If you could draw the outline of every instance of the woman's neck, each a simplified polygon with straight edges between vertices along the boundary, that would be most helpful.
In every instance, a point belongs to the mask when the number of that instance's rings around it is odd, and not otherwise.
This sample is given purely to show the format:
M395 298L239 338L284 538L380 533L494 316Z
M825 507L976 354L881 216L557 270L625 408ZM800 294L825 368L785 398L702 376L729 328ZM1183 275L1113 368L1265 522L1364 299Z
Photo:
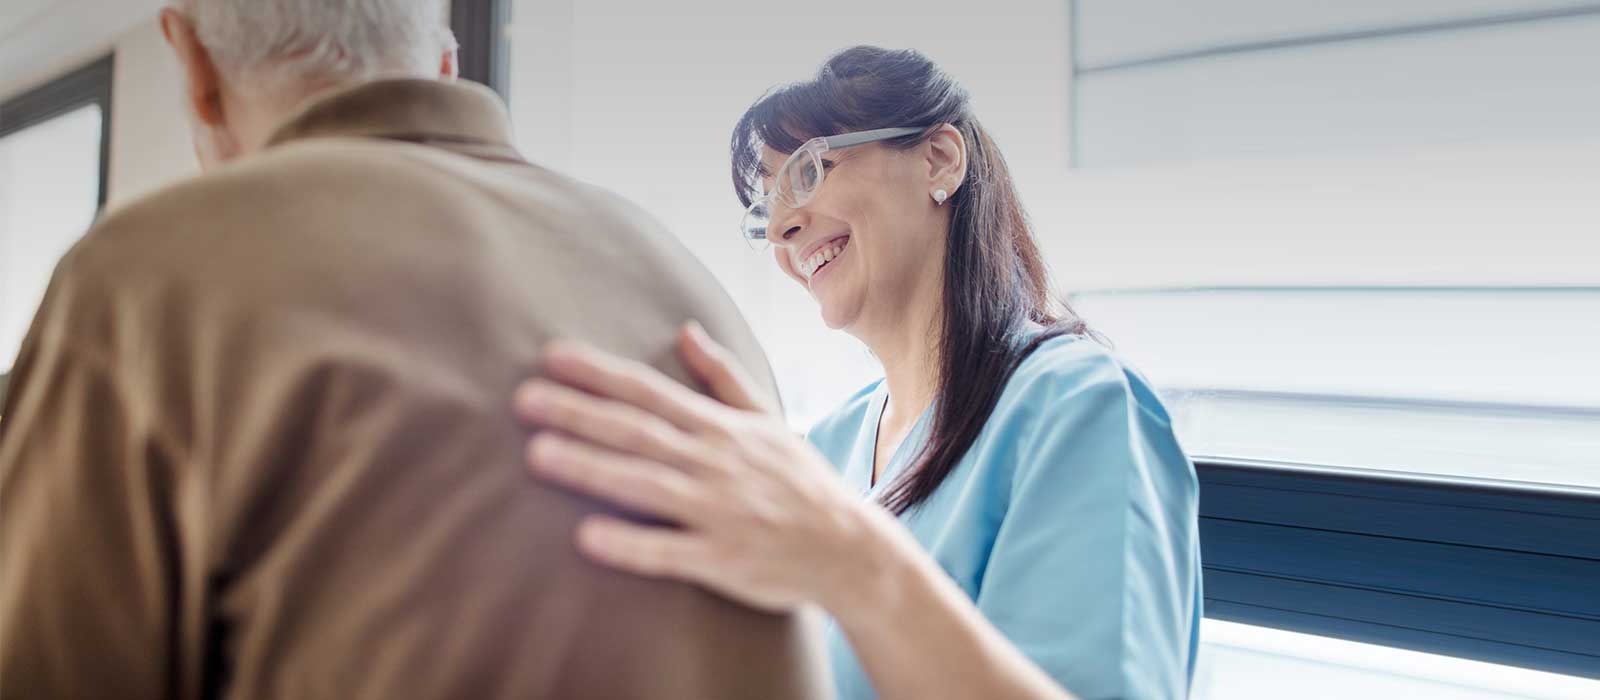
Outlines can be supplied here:
M899 427L917 419L932 402L937 392L941 358L942 290L935 289L908 296L912 302L898 309L892 323L885 323L877 333L860 336L883 365L888 393L885 419Z

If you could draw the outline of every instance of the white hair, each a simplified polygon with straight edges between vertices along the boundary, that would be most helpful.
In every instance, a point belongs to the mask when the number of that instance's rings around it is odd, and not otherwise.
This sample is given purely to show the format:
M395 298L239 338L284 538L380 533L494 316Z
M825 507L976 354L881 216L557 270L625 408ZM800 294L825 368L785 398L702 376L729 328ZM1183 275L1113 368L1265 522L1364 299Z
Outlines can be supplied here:
M219 70L233 77L270 92L315 82L343 82L388 74L437 76L441 52L456 48L455 39L445 24L444 0L174 0L174 5L188 17Z

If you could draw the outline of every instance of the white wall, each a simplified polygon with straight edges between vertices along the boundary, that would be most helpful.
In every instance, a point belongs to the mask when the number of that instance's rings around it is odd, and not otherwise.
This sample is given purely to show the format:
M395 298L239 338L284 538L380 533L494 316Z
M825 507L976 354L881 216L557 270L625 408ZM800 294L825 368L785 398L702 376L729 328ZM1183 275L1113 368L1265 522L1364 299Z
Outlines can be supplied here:
M181 101L183 87L179 68L154 19L144 22L120 36L115 43L116 67L113 91L112 148L109 169L109 202L112 206L132 200L172 182L199 173L198 164L194 156Z
M770 256L749 251L735 230L741 212L731 189L728 161L730 132L739 115L764 91L779 83L810 78L829 54L858 42L920 49L939 62L972 92L977 110L1005 152L1026 198L1040 204L1052 196L1066 171L1067 68L1066 3L1010 0L957 4L888 0L755 5L731 0L644 2L637 0L519 0L514 10L511 100L520 143L529 156L617 190L652 210L706 263L735 296L769 348L795 424L806 425L875 373L874 362L850 337L825 330L807 293L777 272Z
M11 97L103 55L113 49L117 39L139 23L152 19L166 0L26 0L17 12L0 11L0 99ZM0 0L9 4L12 0Z

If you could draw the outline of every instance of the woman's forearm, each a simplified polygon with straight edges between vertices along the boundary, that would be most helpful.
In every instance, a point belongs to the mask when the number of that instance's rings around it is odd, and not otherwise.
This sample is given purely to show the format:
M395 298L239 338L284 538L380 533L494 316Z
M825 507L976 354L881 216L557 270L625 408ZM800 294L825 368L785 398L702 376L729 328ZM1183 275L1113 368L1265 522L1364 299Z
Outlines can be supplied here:
M991 698L997 700L1054 700L1071 696L995 629L957 586L886 513L865 528L871 532L852 555L859 555L857 583L822 602L839 624L880 696L887 700L935 698Z

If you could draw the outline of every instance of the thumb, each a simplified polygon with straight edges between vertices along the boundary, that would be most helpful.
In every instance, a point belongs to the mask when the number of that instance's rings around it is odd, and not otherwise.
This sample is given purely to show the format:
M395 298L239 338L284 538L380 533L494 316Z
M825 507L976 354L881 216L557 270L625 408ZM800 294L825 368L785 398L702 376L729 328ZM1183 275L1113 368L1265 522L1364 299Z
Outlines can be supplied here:
M684 325L680 340L680 350L688 367L708 387L713 398L734 408L774 415L776 410L772 401L738 363L731 352L711 339L699 323L692 321Z

